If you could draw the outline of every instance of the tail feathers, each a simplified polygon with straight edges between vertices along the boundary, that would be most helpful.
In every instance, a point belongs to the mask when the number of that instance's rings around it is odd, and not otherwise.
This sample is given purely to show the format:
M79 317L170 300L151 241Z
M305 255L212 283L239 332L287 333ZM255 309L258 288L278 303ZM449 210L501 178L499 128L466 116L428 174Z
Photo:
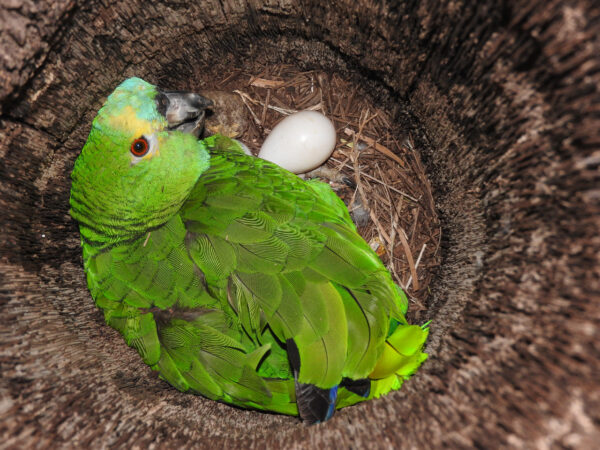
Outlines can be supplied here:
M331 388L320 388L312 384L298 382L298 376L300 369L300 358L298 349L296 344L292 339L288 339L286 342L290 364L294 373L296 401L298 412L302 420L310 424L321 423L331 418L335 412L338 389L338 385Z
M344 378L341 383L340 386L344 387L347 390L360 396L365 398L369 397L371 389L371 380L367 378L355 380L348 378Z
M409 378L427 358L427 354L422 352L423 347L429 331L428 323L422 326L408 325L399 323L384 344L384 349L378 360L374 370L369 374L370 384L370 389L367 397L362 397L359 393L348 388L341 390L337 402L337 408L343 408L371 398L378 398L383 395L400 388L405 380Z
M415 372L422 363L427 359L427 354L421 352L427 337L429 329L427 324L422 326L412 325L399 325L386 342L382 353L374 369L368 377L372 379L381 379L389 376L395 374L406 379Z
M320 423L330 419L334 414L336 405L338 386L328 389L319 388L315 385L296 382L296 401L300 417L309 424Z

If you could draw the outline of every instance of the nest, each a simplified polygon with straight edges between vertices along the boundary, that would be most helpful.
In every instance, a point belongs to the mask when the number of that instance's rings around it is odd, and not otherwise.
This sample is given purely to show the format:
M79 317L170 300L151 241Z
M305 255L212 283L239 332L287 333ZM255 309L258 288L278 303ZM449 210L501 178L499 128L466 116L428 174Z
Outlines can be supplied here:
M216 99L215 116L207 120L207 132L220 132L239 139L256 155L266 137L277 123L288 115L301 110L319 111L333 121L337 134L337 144L332 156L325 165L306 175L328 181L348 207L361 235L378 254L398 284L404 289L410 300L409 317L417 322L425 310L430 283L440 262L440 248L441 230L435 208L430 186L411 136L396 128L388 113L372 104L358 92L357 87L336 74L330 74L320 71L302 71L289 65L268 66L256 73L240 70L234 71L214 86L218 91L202 91L209 97ZM236 96L229 95L222 92L233 92Z

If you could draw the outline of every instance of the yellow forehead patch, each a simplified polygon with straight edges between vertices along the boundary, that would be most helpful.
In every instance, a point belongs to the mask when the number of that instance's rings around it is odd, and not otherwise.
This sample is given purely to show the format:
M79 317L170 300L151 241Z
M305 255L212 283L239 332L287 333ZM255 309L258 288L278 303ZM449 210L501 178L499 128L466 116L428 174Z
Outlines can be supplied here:
M109 126L129 132L134 139L143 135L150 135L158 129L160 125L157 121L150 121L139 118L132 106L128 105L122 109L120 114L109 117Z

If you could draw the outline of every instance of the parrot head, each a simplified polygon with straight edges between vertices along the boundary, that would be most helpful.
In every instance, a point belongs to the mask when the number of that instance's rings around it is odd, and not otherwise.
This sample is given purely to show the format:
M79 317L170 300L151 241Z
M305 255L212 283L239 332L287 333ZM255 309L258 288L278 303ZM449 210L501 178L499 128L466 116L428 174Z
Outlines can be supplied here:
M82 237L92 242L107 243L129 239L143 231L163 224L179 209L200 176L209 167L209 156L204 145L198 138L203 126L205 111L212 103L198 94L173 91L163 91L139 78L130 78L121 83L109 97L94 119L88 139L72 171L71 214L79 223Z

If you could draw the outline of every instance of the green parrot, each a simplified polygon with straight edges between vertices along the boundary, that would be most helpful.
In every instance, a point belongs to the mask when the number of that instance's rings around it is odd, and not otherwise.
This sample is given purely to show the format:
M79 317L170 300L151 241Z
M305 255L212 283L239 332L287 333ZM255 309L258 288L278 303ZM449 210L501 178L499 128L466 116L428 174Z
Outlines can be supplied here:
M272 163L244 154L238 142L218 134L199 141L198 136L209 101L197 94L162 90L138 78L130 78L116 88L94 119L91 131L73 170L69 213L79 224L88 287L97 306L102 309L107 324L120 332L127 344L137 350L144 362L175 388L240 407L300 416L308 424L329 420L336 410L398 389L428 356L421 351L428 334L428 326L409 325L405 318L407 300L377 256L357 233L345 205L327 184L314 180L306 181Z

